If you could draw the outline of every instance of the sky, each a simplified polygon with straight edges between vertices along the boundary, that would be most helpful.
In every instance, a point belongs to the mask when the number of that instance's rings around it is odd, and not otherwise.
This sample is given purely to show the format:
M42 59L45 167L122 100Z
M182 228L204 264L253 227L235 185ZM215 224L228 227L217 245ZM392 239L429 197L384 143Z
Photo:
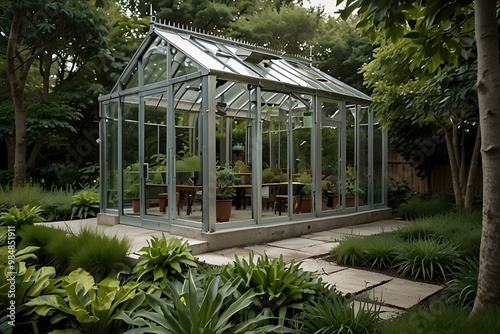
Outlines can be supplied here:
M323 5L327 13L332 16L336 16L339 14L334 14L337 9L336 2L337 4L337 0L303 0L304 4L304 7L309 7L308 2L311 5L316 7L320 5ZM339 7L343 7L342 5Z

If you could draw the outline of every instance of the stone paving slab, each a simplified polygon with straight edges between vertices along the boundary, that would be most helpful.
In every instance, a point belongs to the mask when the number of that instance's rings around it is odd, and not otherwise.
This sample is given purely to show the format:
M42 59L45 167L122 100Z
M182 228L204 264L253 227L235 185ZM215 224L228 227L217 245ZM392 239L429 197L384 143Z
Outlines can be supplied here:
M297 237L299 238L294 238L286 239L275 241L268 243L268 245L276 247L278 247L295 250L299 250L308 247L324 243L321 241L311 239L303 238Z
M343 239L348 235L343 233L332 232L330 229L329 231L310 233L312 234L303 235L302 238L306 238L320 241L329 242L335 242L339 241Z
M202 254L196 255L196 259L197 258L199 262L205 263L209 265L216 266L223 266L232 262L234 261L232 259L219 254L213 253L204 253Z
M347 268L349 269L335 272L331 274L326 274L320 275L324 282L335 285L336 289L345 294L347 293L356 294L362 291L370 288L376 285L379 285L393 279L392 277L374 272L361 270L352 268Z
M299 251L270 246L268 245L254 245L245 247L245 249L254 251L254 253L261 255L267 254L270 259L278 258L282 255L285 262L297 261L297 262L302 260L311 256L311 254L306 253Z
M332 249L338 246L338 242L322 242L322 243L307 247L299 249L299 251L305 252L310 254L314 256L326 255L330 253Z
M327 261L318 259L306 259L302 261L301 262L301 268L307 271L314 272L312 273L319 274L330 274L338 271L348 269L345 267L339 266L332 262Z
M392 280L365 292L364 292L355 298L358 299L369 300L405 309L411 308L430 296L440 291L443 287L439 285L430 284L418 282L397 278L393 278Z
M213 253L221 255L234 260L236 255L240 258L244 258L248 259L250 253L254 253L254 252L248 249L236 247L215 251ZM260 255L256 255L253 260L257 260L255 259Z

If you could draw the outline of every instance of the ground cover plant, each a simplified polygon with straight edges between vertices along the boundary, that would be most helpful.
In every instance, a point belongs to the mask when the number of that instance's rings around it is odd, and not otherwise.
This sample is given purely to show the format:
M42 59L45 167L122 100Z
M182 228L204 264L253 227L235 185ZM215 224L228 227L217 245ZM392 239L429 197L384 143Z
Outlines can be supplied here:
M481 228L481 212L466 213L458 212L452 212L414 221L398 230L377 235L365 236L351 236L342 240L336 248L331 251L331 259L341 265L366 266L377 269L390 268L396 269L400 275L410 277L414 279L449 279L452 272L457 268L462 267L464 257L477 258L479 251Z
M23 206L37 207L41 208L40 216L47 221L69 220L75 218L86 218L96 216L99 211L99 197L98 190L93 186L85 188L77 192L74 187L70 186L62 187L52 187L48 189L37 183L30 182L14 188L8 186L0 187L0 214L15 209L22 210Z
M495 310L487 312L481 312L477 314L469 314L470 309L449 305L440 301L436 301L431 304L429 311L418 308L410 310L409 313L401 317L384 322L383 326L382 333L387 334L399 334L403 333L408 334L429 334L446 333L453 334L458 333L462 334L489 333L500 333L500 310Z
M73 190L71 187L61 188L53 188L49 190L45 189L40 185L35 183L27 183L17 187L0 187L0 207L8 209L14 207L21 208L25 205L40 206L43 210L43 218L48 221L69 219L71 215L71 197L73 194Z

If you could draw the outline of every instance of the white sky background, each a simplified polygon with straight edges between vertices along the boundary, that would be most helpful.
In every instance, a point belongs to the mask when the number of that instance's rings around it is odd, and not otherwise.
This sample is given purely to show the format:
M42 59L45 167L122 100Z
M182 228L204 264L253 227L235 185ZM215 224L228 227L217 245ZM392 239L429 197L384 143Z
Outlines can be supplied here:
M331 16L337 16L339 15L334 12L338 10L336 4L337 0L303 0L303 6L305 7L309 7L313 6L316 7L320 5L323 5L325 9L326 14L330 15ZM343 8L345 4L343 4L338 8Z

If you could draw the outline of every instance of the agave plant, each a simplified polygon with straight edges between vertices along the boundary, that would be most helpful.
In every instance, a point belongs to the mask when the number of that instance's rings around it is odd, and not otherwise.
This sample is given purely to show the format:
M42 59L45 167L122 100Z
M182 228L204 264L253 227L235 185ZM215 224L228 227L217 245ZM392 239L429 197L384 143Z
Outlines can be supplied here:
M123 311L117 318L122 320L129 324L140 328L130 329L126 334L150 333L195 334L250 333L270 333L280 328L280 326L265 325L266 315L260 314L253 318L237 321L236 316L252 305L258 293L252 290L248 290L243 294L238 294L238 289L243 280L239 279L228 280L223 285L219 276L213 276L206 289L198 289L190 270L183 283L176 281L168 282L166 294L170 296L170 301L150 293L145 296L152 310Z
M187 241L183 242L177 238L166 239L164 233L161 238L152 237L151 242L148 241L148 245L139 250L140 255L137 263L133 270L133 273L139 281L150 281L154 282L165 279L174 279L177 277L184 277L187 271L191 267L196 267L195 257L192 254Z

